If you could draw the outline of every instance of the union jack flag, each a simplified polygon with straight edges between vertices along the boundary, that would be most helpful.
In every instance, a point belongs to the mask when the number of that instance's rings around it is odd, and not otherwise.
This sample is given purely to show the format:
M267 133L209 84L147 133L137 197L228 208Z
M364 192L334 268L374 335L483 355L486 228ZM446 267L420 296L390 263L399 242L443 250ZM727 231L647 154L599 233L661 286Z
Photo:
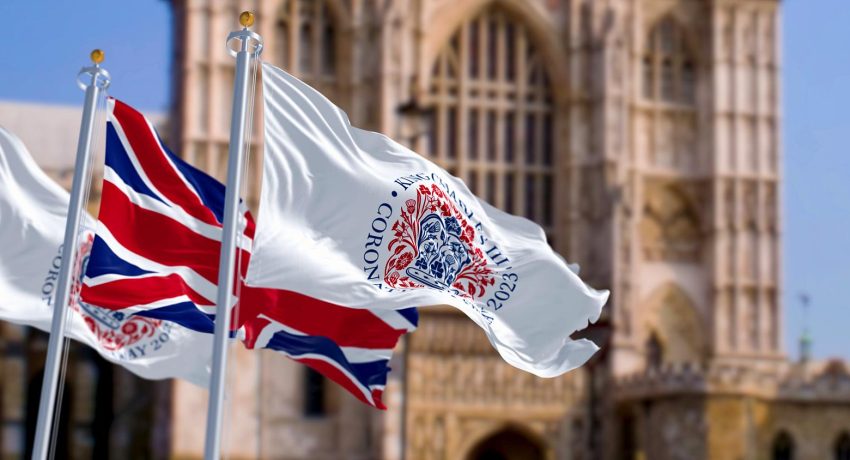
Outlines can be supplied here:
M211 334L213 330L219 259L225 191L224 185L177 157L165 146L152 125L142 114L118 100L110 99L108 105L105 167L100 214L81 292L83 302L125 315L172 322L193 330ZM352 309L328 303L290 291L250 287L241 282L249 261L254 228L253 216L242 204L237 248L239 272L236 285L237 304L233 314L233 330L247 347L272 349L307 365L340 385L366 403L383 409L382 397L392 350L402 335L415 329L418 321L416 308L394 311Z

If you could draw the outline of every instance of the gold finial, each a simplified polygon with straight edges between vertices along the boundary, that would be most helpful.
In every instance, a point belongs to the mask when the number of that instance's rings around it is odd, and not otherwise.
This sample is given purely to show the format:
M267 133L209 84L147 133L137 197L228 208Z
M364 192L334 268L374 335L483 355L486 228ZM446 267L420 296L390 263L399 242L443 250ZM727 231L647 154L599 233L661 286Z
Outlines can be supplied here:
M93 63L98 64L102 63L105 57L105 52L100 49L94 49L90 54L90 58Z
M249 11L245 11L240 14L239 19L240 24L244 27L251 27L254 23L255 17L253 13Z

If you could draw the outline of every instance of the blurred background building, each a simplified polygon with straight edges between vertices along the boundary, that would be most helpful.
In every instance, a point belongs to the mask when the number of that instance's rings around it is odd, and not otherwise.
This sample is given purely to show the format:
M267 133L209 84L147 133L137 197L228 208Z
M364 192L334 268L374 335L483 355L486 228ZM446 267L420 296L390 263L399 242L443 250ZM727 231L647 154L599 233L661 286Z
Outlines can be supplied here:
M227 448L233 458L332 459L588 459L814 459L850 460L850 375L846 362L809 360L809 337L801 337L801 359L789 361L782 345L781 210L782 182L779 23L779 0L172 0L174 36L173 106L163 130L170 144L190 162L223 180L228 138L234 62L220 45L244 8L257 12L256 29L266 40L263 58L315 86L348 112L354 125L389 134L466 180L472 190L496 206L539 222L557 251L582 266L582 275L593 287L613 290L603 318L584 334L604 347L587 366L556 379L540 379L512 368L500 360L476 326L457 311L439 306L422 310L421 328L398 350L387 392L388 412L375 412L311 371L270 352L235 352ZM144 382L75 347L61 441L77 458L201 458L206 393L183 382ZM29 442L45 341L42 334L1 324L2 382L0 458L19 458ZM254 127L249 199L255 203L260 188L261 128L259 109ZM21 134L43 165L67 182L68 154L56 165L49 147L38 148ZM48 119L71 119L73 138L79 118L56 109L32 108Z

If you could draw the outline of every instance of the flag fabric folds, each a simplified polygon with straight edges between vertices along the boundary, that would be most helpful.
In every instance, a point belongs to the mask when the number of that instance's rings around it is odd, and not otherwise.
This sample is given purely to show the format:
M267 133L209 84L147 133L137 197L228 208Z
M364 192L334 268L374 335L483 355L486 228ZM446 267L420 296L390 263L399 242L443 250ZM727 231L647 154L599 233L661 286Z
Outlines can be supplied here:
M149 122L138 112L120 101L109 99L108 104L105 165L100 209L92 253L86 270L82 294L84 301L137 317L171 321L198 332L212 333L214 326L215 299L221 234L220 214L214 211L218 195L223 195L224 187L168 151ZM240 250L249 247L253 224L244 217L240 230L242 238Z
M244 336L244 343L249 349L262 348L273 350L312 368L338 384L362 401L380 409L386 408L382 400L393 349L403 334L415 330L418 323L418 314L415 308L394 311L366 310L355 310L332 304L291 291L243 286L240 295L240 312L236 320Z
M39 169L21 141L0 127L0 257L0 319L50 332L56 285L62 259L68 251L62 248L70 196ZM175 324L132 317L122 312L114 312L94 304L78 301L71 305L72 312L67 323L66 335L94 349L107 360L116 363L145 378L182 378L200 385L207 385L210 338L209 334L199 334ZM78 254L78 265L75 270L76 286L73 292L78 292L83 268L92 247L94 220L85 214L79 247L73 248Z
M85 302L95 304L123 317L134 318L141 324L171 323L211 338L213 331L225 189L222 184L184 161L168 150L152 126L140 113L118 100L109 99L104 180L100 213L90 259L86 270L82 297ZM381 399L392 351L401 335L416 327L415 310L373 313L367 310L355 311L287 291L240 286L237 282L238 308L234 310L233 335L241 337L249 348L272 349L316 369L368 404L383 408ZM238 232L238 274L243 276L250 258L254 224L253 217L243 204ZM202 349L186 350L187 355L201 354L208 364L210 345Z
M290 290L310 297L356 309L398 309L413 305L448 304L460 309L483 328L491 342L508 364L544 377L557 376L584 363L599 347L587 340L571 340L570 335L598 318L609 292L592 290L548 245L542 228L528 220L507 214L476 198L462 181L386 136L352 127L345 113L311 87L268 63L263 63L264 125L264 167L259 219L246 281L252 286Z

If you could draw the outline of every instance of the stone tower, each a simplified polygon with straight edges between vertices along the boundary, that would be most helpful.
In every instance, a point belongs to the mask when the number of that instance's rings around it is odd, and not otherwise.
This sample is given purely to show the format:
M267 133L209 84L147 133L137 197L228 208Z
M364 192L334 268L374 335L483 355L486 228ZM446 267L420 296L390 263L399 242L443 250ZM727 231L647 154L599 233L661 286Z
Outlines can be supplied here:
M602 90L611 105L606 119L612 132L627 131L623 154L610 149L605 153L616 156L617 196L620 201L613 211L615 243L613 284L618 297L612 320L615 329L612 368L616 375L670 363L706 364L711 361L766 364L783 358L781 347L781 310L779 302L779 180L780 176L779 125L779 69L777 1L682 2L671 8L671 2L624 2L619 17L632 18L632 24L624 25L624 51L618 51L616 31L608 59L621 62L611 66L611 78ZM627 69L624 79L617 68Z

